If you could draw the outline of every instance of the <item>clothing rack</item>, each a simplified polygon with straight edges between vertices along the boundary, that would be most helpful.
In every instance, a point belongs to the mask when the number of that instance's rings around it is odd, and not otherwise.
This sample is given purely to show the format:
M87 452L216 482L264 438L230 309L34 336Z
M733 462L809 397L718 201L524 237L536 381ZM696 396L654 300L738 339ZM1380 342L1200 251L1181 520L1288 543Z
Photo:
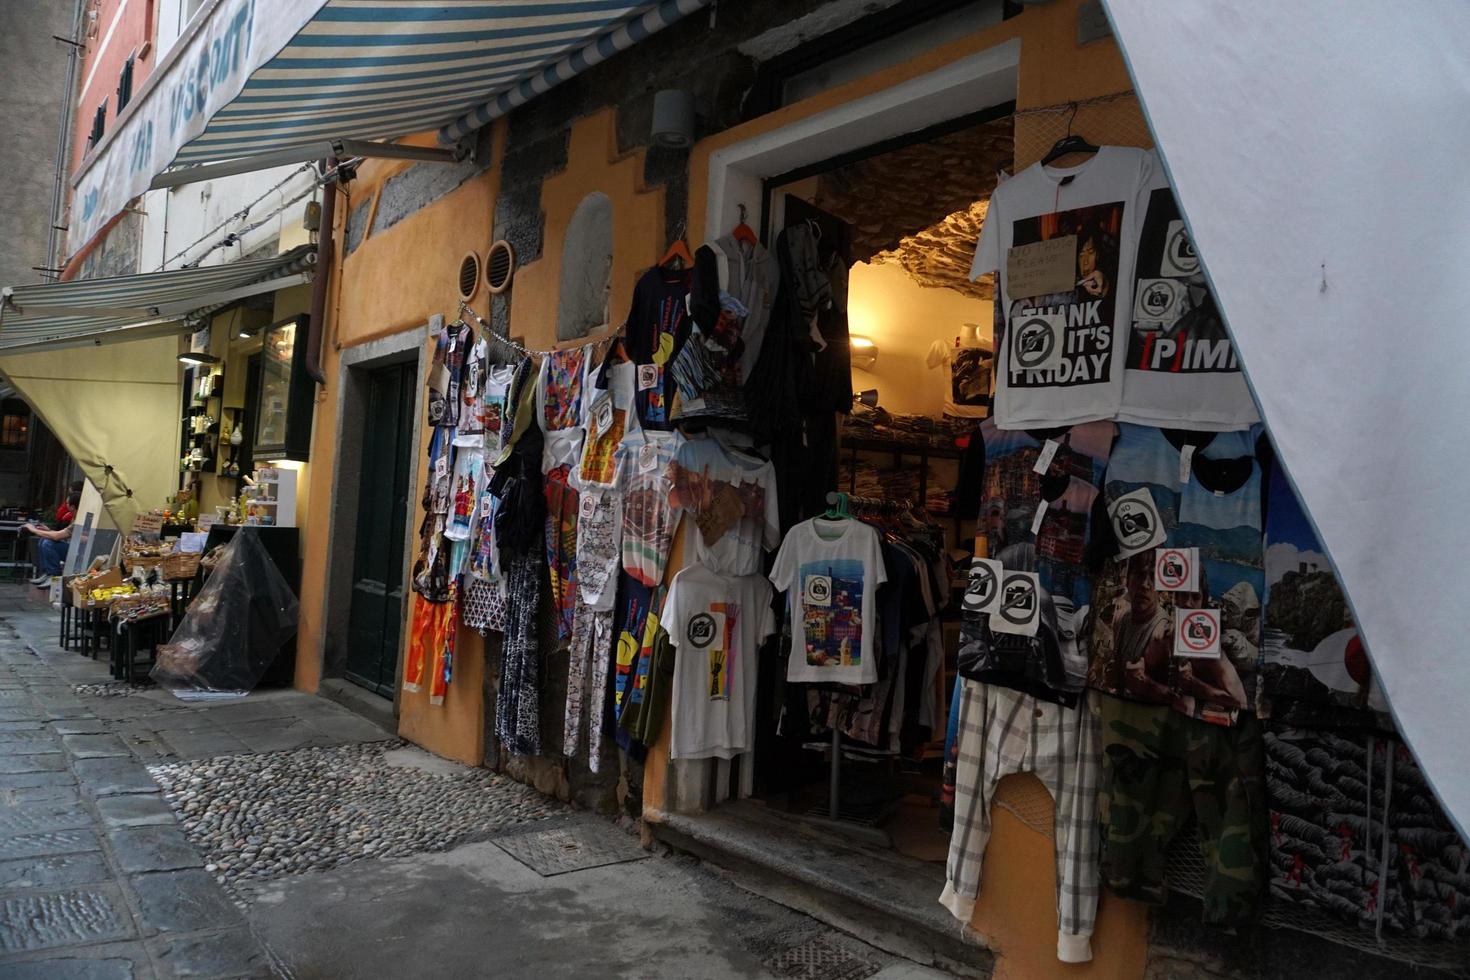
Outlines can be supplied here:
M481 317L463 299L459 305L459 315L454 323L463 323L466 315L473 319L483 332L483 336L515 351L527 358L536 359L546 356L549 352L531 350L497 333L490 324Z

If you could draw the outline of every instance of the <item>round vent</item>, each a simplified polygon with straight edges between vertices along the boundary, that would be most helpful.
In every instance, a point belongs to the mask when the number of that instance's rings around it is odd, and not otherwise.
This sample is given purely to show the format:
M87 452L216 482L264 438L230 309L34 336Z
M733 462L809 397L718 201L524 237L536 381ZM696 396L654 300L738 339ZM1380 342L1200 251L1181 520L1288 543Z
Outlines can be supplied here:
M502 239L493 243L487 254L485 275L490 294L499 294L509 288L514 271L514 253L509 243Z
M471 252L466 254L462 260L458 274L458 287L461 300L467 301L473 298L477 290L480 274L480 260L475 253Z

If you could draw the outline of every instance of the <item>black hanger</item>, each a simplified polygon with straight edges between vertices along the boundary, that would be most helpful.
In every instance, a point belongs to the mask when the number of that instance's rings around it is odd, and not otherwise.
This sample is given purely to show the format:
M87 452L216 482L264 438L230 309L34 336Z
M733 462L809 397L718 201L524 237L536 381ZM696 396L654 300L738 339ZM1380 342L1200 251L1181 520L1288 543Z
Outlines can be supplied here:
M1074 103L1068 120L1067 133L1053 145L1040 162L1044 165L1049 165L1059 158L1072 153L1096 153L1101 149L1080 135L1072 133L1072 125L1078 110L1078 104Z

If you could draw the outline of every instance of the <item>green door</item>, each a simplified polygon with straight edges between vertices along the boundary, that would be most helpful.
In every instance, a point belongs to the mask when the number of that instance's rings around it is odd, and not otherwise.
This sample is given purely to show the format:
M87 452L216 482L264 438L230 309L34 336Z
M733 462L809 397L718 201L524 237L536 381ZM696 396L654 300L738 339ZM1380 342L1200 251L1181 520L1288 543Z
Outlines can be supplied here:
M406 525L410 510L412 428L417 377L416 365L412 362L371 371L367 378L352 593L349 620L346 675L349 680L386 697L393 696L400 636L403 628L405 584L404 555Z

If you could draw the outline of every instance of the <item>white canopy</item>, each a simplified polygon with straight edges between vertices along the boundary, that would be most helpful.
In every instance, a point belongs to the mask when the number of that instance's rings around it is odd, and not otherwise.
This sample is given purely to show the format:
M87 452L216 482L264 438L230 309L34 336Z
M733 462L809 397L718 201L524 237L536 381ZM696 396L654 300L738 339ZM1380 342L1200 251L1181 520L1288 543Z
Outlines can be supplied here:
M1462 755L1470 741L1470 654L1465 619L1470 603L1470 508L1457 495L1470 489L1470 331L1461 296L1470 266L1470 198L1462 175L1470 150L1470 5L1458 0L1343 5L1333 0L1233 5L1210 0L1107 0L1107 8L1177 196L1275 443L1342 581L1402 733L1461 832L1470 826L1470 772Z

